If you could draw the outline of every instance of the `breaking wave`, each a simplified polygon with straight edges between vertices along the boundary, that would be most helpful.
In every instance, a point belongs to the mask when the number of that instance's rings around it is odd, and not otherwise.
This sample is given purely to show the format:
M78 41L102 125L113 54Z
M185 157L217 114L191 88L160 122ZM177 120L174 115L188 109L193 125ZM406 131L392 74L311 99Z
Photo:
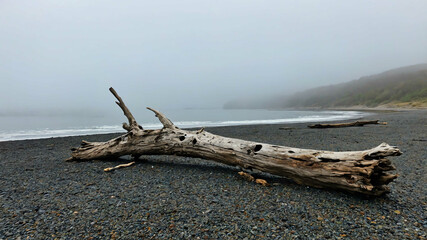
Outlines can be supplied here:
M273 119L245 120L210 121L180 121L174 122L178 127L183 128L209 127L220 126L256 125L263 124L303 123L304 122L321 122L341 120L355 119L363 117L367 115L367 113L352 111L329 111L325 112L318 112L322 114L316 114L316 112L308 112L304 115L296 117ZM0 141L20 140L29 139L37 139L57 137L74 136L110 133L125 132L120 125L105 125L103 126L98 126L77 128L53 129L45 128L47 129L27 130L0 130ZM163 127L160 123L147 123L141 122L141 124L146 129L154 129Z

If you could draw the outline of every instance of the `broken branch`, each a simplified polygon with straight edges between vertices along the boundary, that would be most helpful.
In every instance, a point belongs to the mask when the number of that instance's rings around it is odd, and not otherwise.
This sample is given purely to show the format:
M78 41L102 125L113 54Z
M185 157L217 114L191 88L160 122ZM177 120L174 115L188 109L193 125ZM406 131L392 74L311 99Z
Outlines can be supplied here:
M121 164L114 167L106 168L105 167L104 172L108 172L121 168L132 166L134 163L135 165L135 162L131 162L126 164Z
M123 124L123 128L129 132L130 131L133 129L138 129L139 127L138 123L137 122L132 114L125 104L124 102L114 89L111 86L109 89L110 91L115 97L118 101L116 101L116 103L122 110L124 114L127 118L129 122L129 126L125 123Z
M178 128L163 114L156 110L149 107L147 107L147 109L152 111L156 114L155 115L163 125L165 127L163 128L176 129Z

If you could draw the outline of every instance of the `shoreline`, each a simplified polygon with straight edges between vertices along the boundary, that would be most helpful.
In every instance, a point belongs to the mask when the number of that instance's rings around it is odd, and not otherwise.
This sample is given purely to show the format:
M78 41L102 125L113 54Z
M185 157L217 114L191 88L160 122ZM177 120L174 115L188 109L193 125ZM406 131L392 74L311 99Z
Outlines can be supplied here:
M353 116L340 116L347 119L334 119L334 115L327 116L328 119L312 119L299 122L296 122L298 118L280 119L251 120L233 120L214 122L206 121L206 125L182 127L184 129L195 129L203 127L207 128L224 127L235 127L244 126L278 124L302 124L344 121L350 121L364 118L368 114L372 114L372 112L366 111L359 111L349 110L349 111L359 113ZM16 133L5 133L6 136L10 135L12 139L4 140L0 139L0 142L15 141L27 140L46 139L60 137L85 136L103 134L125 133L119 124L108 126L110 129L113 128L118 130L115 132L110 132L110 130L102 130L105 132L91 133L95 131L99 131L98 127L87 128L85 127L74 129L75 133L62 133L65 135L61 135L56 132L70 132L70 129L56 129L34 130L29 130L23 134L22 131L16 130ZM332 111L337 112L341 112L344 110L318 110L316 109L294 110L286 109L289 111L309 111L314 112L318 111L323 112ZM34 135L40 131L48 131L42 134ZM148 129L157 129L150 126L145 128ZM157 122L158 128L161 128L161 124ZM22 134L30 137L26 138L22 137ZM180 122L175 123L180 127ZM83 131L87 133L78 133ZM283 109L275 111L282 111ZM319 117L318 115L313 117Z
M274 108L270 110L279 110L277 111L284 110L297 110L304 111L308 110L313 111L349 111L370 112L376 112L380 113L387 112L393 112L414 111L422 111L427 110L427 108L408 108L388 107L376 107L370 108L372 107L359 106L356 106L352 107L342 107L330 108L312 107L294 108L280 109L276 109Z

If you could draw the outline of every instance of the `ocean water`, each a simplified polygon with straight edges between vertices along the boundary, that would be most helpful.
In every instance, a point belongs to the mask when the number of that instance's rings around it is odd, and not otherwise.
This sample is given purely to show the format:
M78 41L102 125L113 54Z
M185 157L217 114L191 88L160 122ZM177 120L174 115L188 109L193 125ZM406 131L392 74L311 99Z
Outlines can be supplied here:
M207 127L216 126L227 126L265 124L296 123L309 122L323 122L339 120L357 119L368 115L368 113L353 111L296 111L280 110L276 111L270 110L235 110L213 109L186 109L184 110L168 110L162 111L174 124L181 128ZM120 124L128 119L120 111L116 115L108 116L77 116L73 115L61 116L0 116L0 141L48 138L55 137L85 135L107 133L124 132ZM138 122L145 129L152 129L161 128L162 126L152 112L146 111L142 114L134 115Z

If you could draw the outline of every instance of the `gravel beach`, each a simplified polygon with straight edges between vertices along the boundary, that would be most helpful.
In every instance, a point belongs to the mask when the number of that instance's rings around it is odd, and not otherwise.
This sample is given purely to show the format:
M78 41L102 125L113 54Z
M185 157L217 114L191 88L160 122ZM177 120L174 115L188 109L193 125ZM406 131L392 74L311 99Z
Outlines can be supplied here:
M286 179L256 172L255 177L267 180L272 186L266 187L247 181L237 174L237 168L199 159L171 156L143 156L134 166L106 173L102 169L129 162L130 158L126 156L114 161L64 162L70 155L70 148L78 146L82 140L93 141L106 141L119 134L110 134L4 142L0 142L0 239L427 239L427 110L416 110L400 112L378 112L364 119L386 121L389 125L367 125L363 127L328 129L309 129L306 124L285 124L206 128L210 132L224 136L294 147L337 151L364 150L377 146L383 142L399 147L403 155L390 158L396 167L399 176L391 185L391 193L379 198L369 198L336 191L317 189L299 185Z

